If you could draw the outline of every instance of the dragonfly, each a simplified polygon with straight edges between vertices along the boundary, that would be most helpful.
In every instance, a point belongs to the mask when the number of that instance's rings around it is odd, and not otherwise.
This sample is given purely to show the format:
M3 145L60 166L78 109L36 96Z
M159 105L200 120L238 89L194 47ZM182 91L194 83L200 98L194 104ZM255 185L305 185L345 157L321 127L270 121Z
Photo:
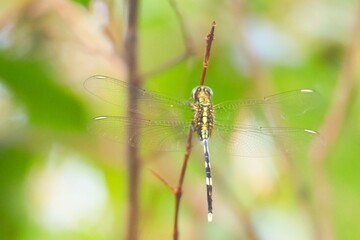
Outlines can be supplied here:
M241 112L245 113L271 111L284 119L303 114L315 107L320 98L319 92L308 89L299 89L281 93L258 99L235 100L214 104L213 99L214 94L211 88L207 86L197 86L192 91L191 98L187 100L179 100L159 93L138 88L127 82L106 76L98 75L88 78L84 83L84 88L93 95L109 103L119 106L123 111L137 112L139 119L136 124L136 131L126 137L126 130L130 124L135 124L131 119L125 116L118 116L106 115L95 117L90 125L91 131L117 141L129 144L135 147L136 143L141 147L164 151L184 151L189 128L194 132L203 148L205 166L208 219L211 223L213 216L213 209L212 198L213 192L209 145L210 140L217 139L217 144L226 148L230 153L244 157L265 157L284 152L296 153L301 147L304 140L312 138L319 134L312 129L266 126L262 126L258 124L248 125L243 123L241 119L237 120L234 116ZM131 107L127 101L127 93L130 88L135 95L139 105L136 109ZM273 152L273 148L281 150Z

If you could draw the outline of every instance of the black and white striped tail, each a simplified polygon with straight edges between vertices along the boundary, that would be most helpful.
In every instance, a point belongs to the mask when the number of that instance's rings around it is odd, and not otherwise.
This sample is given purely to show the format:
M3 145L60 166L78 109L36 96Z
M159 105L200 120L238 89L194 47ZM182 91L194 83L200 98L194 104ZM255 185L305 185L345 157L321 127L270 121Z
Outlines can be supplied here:
M213 213L212 212L213 208L212 207L212 184L211 169L209 152L208 143L208 139L205 139L201 142L203 142L204 150L204 158L205 162L206 180L207 194L208 212L208 221L211 222Z

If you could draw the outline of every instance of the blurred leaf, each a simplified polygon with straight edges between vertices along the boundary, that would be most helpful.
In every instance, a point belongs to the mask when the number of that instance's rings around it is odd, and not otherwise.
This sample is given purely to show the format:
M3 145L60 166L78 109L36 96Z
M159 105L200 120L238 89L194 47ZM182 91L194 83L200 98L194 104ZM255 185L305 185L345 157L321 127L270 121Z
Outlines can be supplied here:
M49 70L50 68L45 59L25 57L21 58L13 58L6 54L0 52L0 76L5 83L14 94L26 108L31 122L35 124L62 130L66 130L85 129L86 123L86 115L82 105L77 98L62 86L57 83Z
M90 0L73 0L73 2L80 4L86 7L88 7L90 3Z
M23 184L30 161L31 156L29 152L21 148L11 146L11 147L2 148L0 147L0 216L1 214L0 223L0 239L18 239L19 233L20 235L24 227L25 221L23 214L25 208Z

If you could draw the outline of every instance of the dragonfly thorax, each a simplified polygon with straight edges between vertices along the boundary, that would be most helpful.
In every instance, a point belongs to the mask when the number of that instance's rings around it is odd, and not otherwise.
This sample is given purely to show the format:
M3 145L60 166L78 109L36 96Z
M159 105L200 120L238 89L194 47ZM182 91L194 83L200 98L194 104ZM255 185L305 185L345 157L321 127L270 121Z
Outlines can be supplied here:
M210 138L214 127L214 107L212 101L213 92L210 87L204 86L200 86L193 89L192 96L194 101L192 105L193 113L192 125L193 129L198 135L201 141Z

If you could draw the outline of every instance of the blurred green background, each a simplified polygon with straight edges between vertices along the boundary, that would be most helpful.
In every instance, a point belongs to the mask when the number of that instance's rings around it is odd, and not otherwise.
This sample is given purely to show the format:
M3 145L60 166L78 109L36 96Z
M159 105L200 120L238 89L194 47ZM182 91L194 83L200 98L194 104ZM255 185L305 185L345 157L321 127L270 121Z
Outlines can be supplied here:
M315 147L297 158L293 165L279 159L238 158L227 155L212 159L214 174L214 221L209 224L206 219L205 179L201 154L192 154L186 174L180 212L180 239L360 239L358 223L360 216L360 147L360 106L357 83L359 79L359 19L358 2L350 0L290 1L242 0L214 1L179 1L177 5L189 35L194 53L173 66L162 68L168 61L182 55L186 49L179 22L169 1L142 1L139 22L139 56L141 73L148 74L143 87L181 99L188 99L192 88L199 84L206 36L214 19L217 23L206 83L214 90L217 101L251 97L261 97L280 92L303 88L315 89L324 99L317 110L289 121L287 125L319 130L328 145L321 149ZM126 231L127 197L126 149L123 145L108 141L88 133L87 126L92 117L117 110L87 93L83 86L84 80L96 73L126 80L126 66L122 57L127 3L116 1L79 1L57 0L48 1L22 0L9 1L1 0L0 6L0 239L124 239ZM155 169L175 187L184 153L165 153L156 155L147 153L143 158L140 189L140 239L171 239L174 213L174 197L167 187L151 174L149 169ZM150 73L155 69L161 69L155 74Z

